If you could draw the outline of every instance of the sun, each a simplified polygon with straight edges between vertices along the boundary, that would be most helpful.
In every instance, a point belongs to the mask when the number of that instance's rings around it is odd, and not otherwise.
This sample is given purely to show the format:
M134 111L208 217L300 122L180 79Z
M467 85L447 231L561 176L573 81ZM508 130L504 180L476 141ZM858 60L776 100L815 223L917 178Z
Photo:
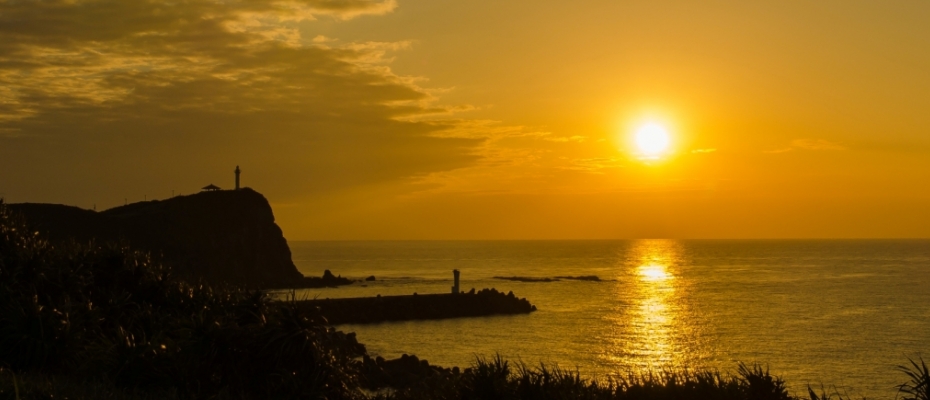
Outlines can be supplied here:
M654 123L649 123L642 126L636 131L635 141L639 150L644 156L651 157L657 157L666 151L670 144L670 138L666 129L661 125Z

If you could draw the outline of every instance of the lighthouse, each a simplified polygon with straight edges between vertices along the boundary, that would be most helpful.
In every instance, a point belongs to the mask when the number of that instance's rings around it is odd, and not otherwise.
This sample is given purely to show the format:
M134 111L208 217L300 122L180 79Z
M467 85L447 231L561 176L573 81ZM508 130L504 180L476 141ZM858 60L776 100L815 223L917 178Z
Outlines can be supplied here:
M239 190L240 188L240 174L241 172L239 167L237 164L237 166L234 172L235 172L235 190Z
M454 279L454 284L451 288L452 295L453 294L459 294L460 292L460 287L459 283L460 275L460 271L456 269L454 271L453 269Z

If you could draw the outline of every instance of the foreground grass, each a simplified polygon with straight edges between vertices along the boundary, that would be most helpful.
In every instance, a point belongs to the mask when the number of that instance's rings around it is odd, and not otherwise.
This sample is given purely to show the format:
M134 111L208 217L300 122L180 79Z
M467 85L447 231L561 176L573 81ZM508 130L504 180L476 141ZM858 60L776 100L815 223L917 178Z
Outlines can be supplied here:
M411 357L402 362L373 362L353 336L328 328L319 313L299 310L290 302L272 302L264 292L189 283L173 278L170 270L143 253L113 244L87 244L51 245L3 206L0 200L0 399L101 399L124 400L174 399L649 399L792 400L783 381L758 366L740 365L736 373L665 371L597 381L581 377L578 372L549 367L512 364L501 358L479 359L465 371L437 368ZM903 400L930 400L930 372L921 359L901 368L909 380L898 389ZM842 397L811 390L804 397L820 400Z
M544 366L532 368L520 363L514 366L499 356L490 360L478 359L473 367L460 376L429 381L379 396L384 399L602 399L723 399L791 400L782 380L773 376L759 366L741 365L736 376L713 372L665 371L639 375L634 374L602 381L583 378L578 372Z
M459 374L432 376L413 384L376 392L356 390L354 396L376 400L428 399L524 399L528 400L559 399L630 399L671 400L688 399L791 400L800 398L788 394L783 381L758 366L740 365L735 375L712 372L666 371L608 379L604 382L582 378L577 372L543 366L530 368L523 364L513 365L497 356L492 360L478 359L472 367ZM14 375L0 370L0 399L87 399L134 400L179 399L188 397L174 391L160 391L155 393L137 388L121 388L107 381L81 381L65 377L52 378L39 374ZM901 367L912 379L901 386L897 398L904 400L928 400L928 375L925 363L912 361L912 366ZM215 395L204 397L213 399L286 398L332 398L324 394L293 394L285 396L259 396L242 392L224 391ZM852 400L848 396L835 392L828 394L822 387L819 393L808 387L807 397L811 400Z

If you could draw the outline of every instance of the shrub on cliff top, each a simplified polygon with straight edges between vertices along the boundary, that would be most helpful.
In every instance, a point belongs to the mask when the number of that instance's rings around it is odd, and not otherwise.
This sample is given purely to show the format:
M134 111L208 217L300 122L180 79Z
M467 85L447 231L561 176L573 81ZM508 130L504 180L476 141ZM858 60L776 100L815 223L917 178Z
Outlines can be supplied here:
M347 335L326 327L318 315L299 310L288 302L272 302L264 292L186 283L174 278L169 270L146 255L118 245L94 243L53 246L0 204L0 369L21 375L64 376L112 384L116 387L171 393L179 398L247 397L270 398L358 398L355 372L351 360L365 352L352 334Z

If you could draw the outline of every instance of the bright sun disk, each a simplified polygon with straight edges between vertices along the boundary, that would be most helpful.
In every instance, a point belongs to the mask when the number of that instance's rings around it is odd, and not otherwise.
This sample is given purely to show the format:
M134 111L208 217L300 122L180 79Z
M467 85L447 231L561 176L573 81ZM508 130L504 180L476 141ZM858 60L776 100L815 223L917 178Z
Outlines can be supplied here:
M641 153L647 156L656 156L665 151L668 147L670 143L670 139L668 133L665 128L660 125L653 123L649 123L639 128L636 133L636 143Z

